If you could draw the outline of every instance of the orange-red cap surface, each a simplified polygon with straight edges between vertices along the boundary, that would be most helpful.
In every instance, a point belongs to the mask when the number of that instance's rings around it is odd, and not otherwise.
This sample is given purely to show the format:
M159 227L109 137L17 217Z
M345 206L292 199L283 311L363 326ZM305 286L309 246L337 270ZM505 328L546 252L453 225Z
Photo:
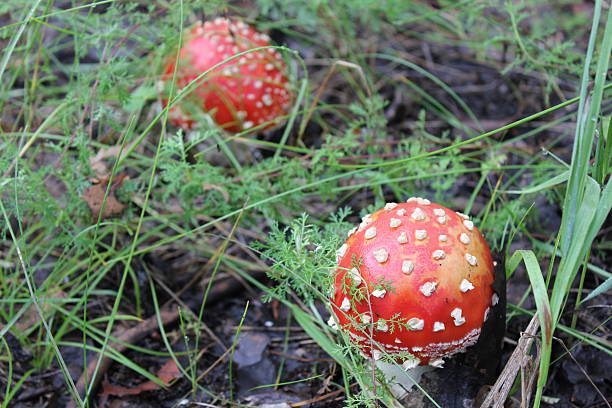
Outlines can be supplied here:
M276 50L267 49L262 51L252 52L226 63L210 72L203 81L186 99L193 106L199 107L212 115L218 125L231 132L238 132L273 121L287 112L292 98L285 73L286 69L284 62ZM176 84L178 89L182 89L202 73L236 54L255 48L270 45L268 36L257 32L243 22L219 18L205 23L198 22L185 37L183 47L180 51ZM174 125L189 129L193 126L193 119L179 105L171 109L169 117ZM175 59L171 58L165 67L164 81L171 81L175 68ZM273 126L272 122L266 126Z
M444 357L463 350L476 342L490 307L497 301L492 286L494 279L493 261L487 243L468 217L421 198L411 198L405 203L389 203L383 208L364 218L359 227L349 232L349 238L339 250L332 303L339 326L348 332L351 338L366 355L378 359L385 353L408 368L420 365L442 366Z

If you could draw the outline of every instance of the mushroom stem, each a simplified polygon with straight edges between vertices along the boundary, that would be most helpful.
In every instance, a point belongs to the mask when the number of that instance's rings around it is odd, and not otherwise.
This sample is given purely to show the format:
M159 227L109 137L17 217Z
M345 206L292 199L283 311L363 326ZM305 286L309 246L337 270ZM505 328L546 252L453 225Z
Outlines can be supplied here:
M403 369L401 365L393 364L381 361L376 361L376 365L383 373L388 383L390 391L396 399L401 400L411 391L413 386L419 383L422 375L435 369L430 366L422 366L420 365L408 370Z

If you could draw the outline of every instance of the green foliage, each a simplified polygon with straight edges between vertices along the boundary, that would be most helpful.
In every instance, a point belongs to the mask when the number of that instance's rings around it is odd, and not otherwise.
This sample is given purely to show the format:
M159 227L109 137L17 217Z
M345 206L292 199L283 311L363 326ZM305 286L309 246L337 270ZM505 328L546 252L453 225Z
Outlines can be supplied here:
M278 222L272 222L268 240L264 243L258 243L257 247L262 250L264 257L275 260L268 274L278 283L270 291L268 298L277 297L286 299L289 293L294 292L311 304L316 299L326 298L332 285L333 256L340 245L339 231L346 228L348 224L343 219L349 214L345 211L339 211L323 229L308 223L308 214L303 214L285 227L281 227Z
M357 22L375 29L380 28L382 19L397 19L403 11L409 8L406 1L398 0L338 0L333 2L329 0L310 1L306 0L257 0L257 5L261 13L271 20L295 19L305 29L312 32L325 25L328 19L334 18L343 22ZM356 25L344 25L350 30L350 34L355 35Z

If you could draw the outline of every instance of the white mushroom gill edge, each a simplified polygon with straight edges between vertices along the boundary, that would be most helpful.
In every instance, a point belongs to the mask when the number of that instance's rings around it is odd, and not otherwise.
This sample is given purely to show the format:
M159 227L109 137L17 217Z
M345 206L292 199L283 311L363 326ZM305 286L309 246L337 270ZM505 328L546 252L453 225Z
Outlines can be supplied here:
M402 368L405 370L409 370L413 369L419 365L420 363L420 359L416 358L412 358L414 359L409 359L405 360L402 364Z
M400 399L404 398L413 386L419 383L420 379L424 373L434 370L436 369L430 365L418 365L422 362L415 356L411 356L402 363L401 367L396 364L384 362L379 360L375 362L376 366L383 372L391 387L391 391L396 398ZM423 348L419 355L429 358L431 362L445 358L453 354L464 351L466 347L468 347L476 343L480 334L480 329L473 329L462 338L448 342L432 343Z
M497 293L493 293L491 301L492 305L492 306L496 306L498 304L499 300L499 295L498 297Z
M429 362L429 365L438 368L443 368L444 364L444 360L442 359L436 359Z
M350 331L348 333L350 337L354 340L359 342L366 341L367 339L367 338L354 333Z
M481 330L479 329L473 329L464 336L462 338L447 342L433 343L428 344L420 354L421 355L433 359L447 357L456 353L464 351L468 347L475 344L479 337Z
M435 368L425 365L420 365L421 361L415 356L411 356L405 360L400 365L379 360L375 361L375 365L381 370L387 381L393 396L399 400L405 398L413 387L418 384L425 373L435 370Z
M430 365L420 365L421 361L417 356L410 355L401 365L390 363L380 360L374 360L374 364L382 371L390 387L392 393L396 398L400 400L406 396L414 384L418 384L423 374L435 370L435 366L440 365L436 361L462 351L466 348L476 343L480 333L480 329L475 329L467 333L463 338L449 342L433 343L424 347L422 352L419 352L419 356L427 357L431 361ZM364 355L365 358L371 361L370 356Z

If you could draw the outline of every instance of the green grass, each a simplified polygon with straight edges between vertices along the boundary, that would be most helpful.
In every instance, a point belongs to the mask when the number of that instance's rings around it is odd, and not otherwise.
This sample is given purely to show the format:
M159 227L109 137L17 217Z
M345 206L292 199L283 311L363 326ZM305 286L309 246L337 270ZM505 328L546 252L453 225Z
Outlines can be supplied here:
M522 263L532 286L508 308L509 323L537 312L541 322L543 350L534 406L541 404L551 366L564 356L553 348L553 335L576 345L582 341L608 356L612 351L592 326L573 317L590 300L605 297L612 278L605 262L612 247L609 234L601 230L612 205L611 157L612 147L609 59L612 47L612 15L596 0L592 15L542 1L506 2L494 10L484 1L440 2L440 9L423 2L259 0L247 11L221 0L212 2L150 1L72 1L70 8L59 9L59 2L7 0L0 5L0 213L0 388L5 407L42 372L59 369L76 406L91 406L92 388L80 396L64 362L67 348L82 349L83 364L104 355L149 380L160 381L137 362L140 355L172 357L177 363L193 395L204 391L220 404L234 404L232 352L228 355L229 384L225 392L213 392L196 379L205 368L201 360L209 292L216 278L234 273L291 311L293 318L343 368L335 387L345 387L348 406L373 405L371 372L347 340L329 330L317 306L326 301L335 252L356 219L387 202L418 195L473 215L493 250L505 255L509 286L524 278ZM183 30L199 18L226 14L246 16L261 30L274 29L288 43L275 46L288 63L297 98L282 127L262 138L254 129L230 136L204 121L189 135L167 124L168 108L184 99L195 87L170 90L168 107L163 108L157 85L166 58L175 53ZM186 275L195 286L205 281L198 311L182 306L179 328L161 328L163 349L149 350L131 343L123 354L112 347L114 329L158 314L165 301L185 294L165 273ZM95 177L129 175L116 192L106 187L106 198L115 193L128 207L110 220L92 215L82 196ZM487 103L458 90L463 84L483 86L472 70L508 88L504 104ZM9 346L9 335L32 355L31 366L23 371ZM544 223L537 202L562 211L560 230ZM184 269L167 260L171 271L160 269L154 260L163 258L174 252L192 261ZM408 109L401 118L385 116L396 101ZM264 270L272 280L268 285L253 279L251 273ZM110 147L117 151L101 161L93 158ZM278 385L295 383L279 369ZM377 386L378 397L391 404L384 386ZM512 103L523 107L514 115L502 110ZM177 352L176 332L186 352ZM533 297L535 309L522 308ZM545 25L538 11L546 10Z

